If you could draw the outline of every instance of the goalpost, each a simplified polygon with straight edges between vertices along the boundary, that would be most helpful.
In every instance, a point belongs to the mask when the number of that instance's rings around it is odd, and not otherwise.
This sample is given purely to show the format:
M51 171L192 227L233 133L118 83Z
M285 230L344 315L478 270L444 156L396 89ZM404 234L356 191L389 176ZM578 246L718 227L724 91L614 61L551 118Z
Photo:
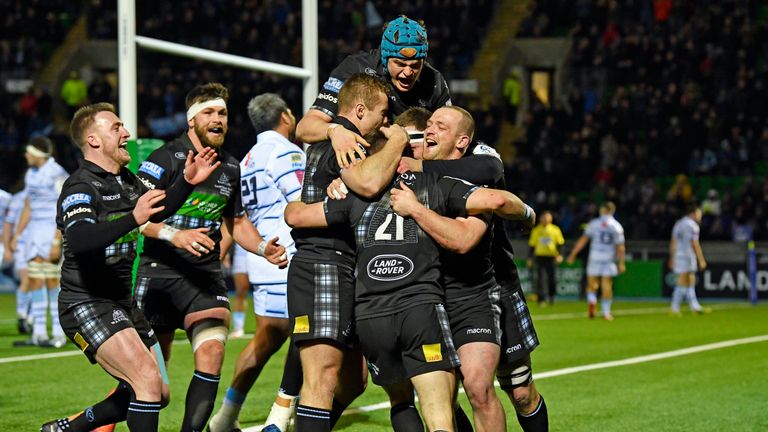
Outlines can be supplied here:
M135 0L118 0L118 74L119 96L119 114L127 129L133 133L137 133L137 73L136 46L173 55L209 61L247 69L266 72L296 78L303 79L303 111L307 111L317 95L318 87L318 47L317 0L302 0L302 68L209 50L136 35L135 26Z

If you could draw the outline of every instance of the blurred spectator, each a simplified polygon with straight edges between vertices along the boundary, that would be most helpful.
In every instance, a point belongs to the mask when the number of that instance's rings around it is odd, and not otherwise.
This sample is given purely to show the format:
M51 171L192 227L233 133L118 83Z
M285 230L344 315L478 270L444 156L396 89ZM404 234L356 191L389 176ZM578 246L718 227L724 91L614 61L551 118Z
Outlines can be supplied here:
M69 73L68 77L61 86L60 96L69 109L69 119L73 115L75 111L87 101L88 91L86 83L79 77L79 73L74 70Z

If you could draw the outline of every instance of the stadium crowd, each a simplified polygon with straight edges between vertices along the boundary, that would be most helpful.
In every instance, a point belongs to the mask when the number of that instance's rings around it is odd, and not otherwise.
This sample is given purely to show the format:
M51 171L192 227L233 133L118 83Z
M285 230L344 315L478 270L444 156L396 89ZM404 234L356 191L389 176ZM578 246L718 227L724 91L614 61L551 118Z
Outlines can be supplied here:
M521 122L525 132L517 145L519 157L507 170L509 182L530 194L537 194L538 203L553 210L567 237L579 233L579 225L595 212L590 203L607 197L618 204L617 216L625 222L628 238L666 238L687 200L712 198L721 200L717 210L705 211L701 238L712 240L743 240L751 231L758 240L768 237L765 199L768 192L764 161L768 151L767 108L760 102L766 94L766 63L760 59L767 48L768 8L756 1L589 1L539 0L520 30L521 37L571 36L573 41L570 63L571 91L550 108L536 101ZM691 176L685 194L670 192L676 174ZM566 182L557 174L566 170L571 174Z

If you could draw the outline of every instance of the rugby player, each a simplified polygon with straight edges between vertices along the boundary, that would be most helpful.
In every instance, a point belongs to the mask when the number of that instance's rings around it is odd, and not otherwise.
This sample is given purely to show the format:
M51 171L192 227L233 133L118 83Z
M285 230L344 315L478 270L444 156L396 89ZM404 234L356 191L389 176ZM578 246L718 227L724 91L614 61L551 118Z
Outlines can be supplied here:
M59 262L61 254L61 235L56 229L56 201L68 174L52 157L54 145L47 137L32 138L26 147L25 157L29 167L25 176L25 187L27 194L23 210L15 227L15 234L11 244L12 251L17 248L22 235L25 231L25 256L31 301L31 313L33 321L33 331L30 339L13 345L33 345L60 348L65 345L66 339L59 322L58 303L60 272ZM52 339L48 339L47 320L49 305L51 314L52 328Z
M248 103L248 115L257 134L257 141L240 163L243 205L252 222L264 237L282 237L290 261L296 250L290 234L290 228L284 223L283 212L288 202L300 199L305 163L305 155L301 148L294 144L296 120L285 101L275 93L266 93L255 97ZM255 255L244 252L242 258L249 282L254 291L254 310L257 320L257 331L236 360L234 377L219 411L212 417L208 427L211 432L229 431L239 427L238 415L247 395L267 361L283 344L290 334L287 303L287 268L278 268ZM301 367L297 349L292 343L286 360L282 382L265 427L266 432L284 432L287 428L301 384Z
M413 194L408 184L430 208L443 212L462 214L466 211L477 213L487 210L497 210L509 217L520 217L526 209L517 198L507 192L488 189L478 190L472 185L453 179L404 172L397 180L403 189L393 189L383 194L376 201L364 200L349 194L344 200L313 204L293 203L286 210L286 221L295 226L322 226L336 218L352 225L357 243L357 279L355 315L358 335L375 382L388 388L401 385L410 379L419 395L428 430L453 430L452 400L455 380L452 370L458 363L443 305L443 289L439 282L439 251L433 240L425 235L412 218L405 219L393 213L392 207L403 194ZM482 236L481 230L474 243Z
M671 313L676 316L680 316L680 304L687 297L688 303L692 312L701 314L711 310L703 308L698 302L695 289L697 271L703 271L707 266L699 241L699 225L702 215L701 209L695 204L689 204L686 209L686 215L677 221L673 228L669 248L670 252L669 267L677 276L676 285L672 294Z
M439 107L451 104L450 93L446 82L441 73L431 66L426 60L428 49L428 41L426 27L422 23L402 15L386 24L382 36L380 47L374 50L351 55L344 59L331 73L310 109L297 125L297 138L306 143L312 143L331 139L340 166L345 167L352 163L357 157L364 159L365 155L358 143L368 144L362 136L339 126L333 119L339 111L339 91L350 76L357 73L363 73L377 77L386 82L389 93L389 116L395 117L411 107L421 107L433 111Z
M329 229L295 229L291 232L298 248L288 272L288 298L289 316L293 323L292 342L299 347L303 374L303 379L297 412L296 431L328 431L351 401L364 390L367 378L360 350L353 350L354 243L351 234ZM326 187L340 175L349 188L363 196L376 196L389 184L397 166L399 158L408 142L407 135L400 127L384 128L390 141L376 154L343 170L329 140L312 145L307 152L307 162L300 201L308 204L320 202L326 197ZM379 129L387 120L387 85L378 78L364 74L356 74L347 79L339 94L338 115L333 122L361 137ZM340 370L344 370L343 381L339 382Z
M26 230L24 230L18 238L15 251L11 246L12 241L15 231L15 227L18 223L26 198L26 189L22 189L12 195L10 204L8 208L4 222L3 235L4 252L3 259L4 263L10 263L13 267L13 274L18 283L16 295L17 328L20 334L27 334L31 332L31 323L30 308L31 296L29 292L29 280L27 276L27 262L25 258L26 252L25 245L26 247Z
M135 292L137 301L156 333L166 361L170 358L175 329L185 329L193 351L195 369L187 391L182 431L202 431L214 407L229 326L230 313L228 297L220 262L221 224L225 224L235 241L249 251L263 256L275 265L288 265L284 247L276 244L277 238L265 241L244 213L241 202L239 161L221 149L228 129L227 89L218 82L195 86L186 96L188 130L177 139L156 150L141 164L137 176L150 189L165 188L183 174L183 158L189 151L200 152L210 147L218 151L221 164L209 178L195 187L180 210L160 224L151 224L144 231L146 238L140 260Z
M601 311L604 319L611 322L614 318L611 313L613 278L625 272L625 245L624 230L621 224L614 218L615 204L609 201L602 204L599 209L600 216L590 221L586 228L584 233L578 240L568 258L567 263L574 264L576 255L590 242L590 247L587 265L587 289L588 317L594 319L597 301L597 291L599 286L602 293Z
M525 432L548 430L548 416L545 402L539 393L532 379L530 353L537 347L539 343L524 296L515 264L513 260L513 251L501 220L495 220L493 224L492 261L495 278L501 288L500 298L501 316L501 357L496 374L502 390L508 395L516 410L519 423ZM404 172L408 170L454 176L477 184L489 186L506 191L502 160L494 149L480 142L476 141L469 144L462 157L457 159L439 160L420 160L420 150L414 150L415 159L407 157L402 157L398 172ZM457 421L461 427L463 414L457 406ZM434 135L431 139L431 143L434 147L439 140ZM483 395L489 391L486 380L485 390L477 393ZM463 425L471 427L466 420ZM455 280L461 280L460 274Z
M119 381L117 389L104 400L72 418L63 418L42 425L41 432L69 432L90 431L98 426L127 420L128 428L133 431L156 431L161 400L167 400L168 390L160 348L154 333L132 298L132 269L139 232L151 220L161 220L177 210L194 185L203 181L218 167L213 150L207 149L193 158L192 153L185 153L184 174L165 191L159 189L150 191L125 166L131 161L126 146L129 134L110 103L98 103L80 108L74 115L70 128L71 139L82 150L85 161L64 184L57 205L56 226L63 234L64 261L62 271L62 292L59 298L62 324L66 334L85 354L92 363L96 363Z

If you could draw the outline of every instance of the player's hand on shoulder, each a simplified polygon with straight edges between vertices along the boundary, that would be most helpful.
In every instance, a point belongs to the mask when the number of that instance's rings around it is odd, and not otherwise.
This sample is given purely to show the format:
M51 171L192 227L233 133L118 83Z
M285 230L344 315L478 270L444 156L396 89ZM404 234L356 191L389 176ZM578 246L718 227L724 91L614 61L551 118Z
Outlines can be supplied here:
M422 161L420 161L410 157L403 156L400 159L399 165L397 171L400 174L410 171L413 172L422 172L423 168Z
M151 216L163 210L164 206L158 204L166 198L165 190L155 189L145 193L138 199L133 211L132 212L134 218L139 225L142 225L148 221Z
M383 126L379 129L387 139L390 142L393 138L402 143L409 143L409 137L407 132L402 126L395 124L391 124L393 125Z
M328 129L328 136L331 141L332 146L336 154L337 161L340 167L347 168L357 160L363 160L366 158L365 149L360 146L369 147L370 145L365 139L358 134L347 129L342 126L331 128Z
M220 161L216 161L217 155L216 151L212 148L206 146L202 151L195 155L190 149L185 163L184 176L186 181L191 184L196 185L204 181L218 168L221 163Z
M215 242L206 234L209 230L209 228L201 227L201 228L181 230L175 233L171 241L172 244L179 249L183 249L192 254L199 257L212 251L215 247Z
M280 268L285 268L288 264L287 254L284 246L277 244L278 237L274 237L268 241L265 249L264 250L264 257L271 263L276 265Z
M343 199L347 196L348 190L345 184L341 178L335 178L329 185L327 189L327 195L330 199L339 200Z
M408 217L413 215L422 205L418 200L414 192L406 185L401 181L398 187L391 189L390 194L391 208L399 215L403 217Z

